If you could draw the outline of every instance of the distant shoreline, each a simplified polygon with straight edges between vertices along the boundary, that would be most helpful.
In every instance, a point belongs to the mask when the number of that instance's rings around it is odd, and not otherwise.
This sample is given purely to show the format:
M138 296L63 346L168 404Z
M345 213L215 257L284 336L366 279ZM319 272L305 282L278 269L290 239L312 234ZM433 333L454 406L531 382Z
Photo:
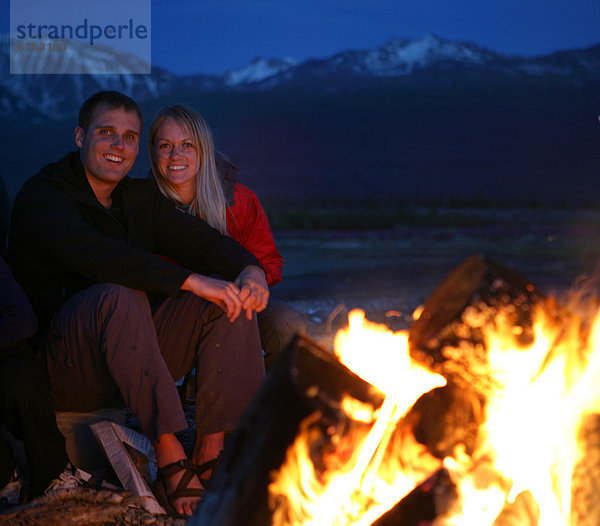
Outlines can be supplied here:
M333 200L329 203L297 204L290 202L274 204L263 203L273 229L294 231L313 230L359 230L386 229L410 226L415 227L489 227L506 225L531 227L535 225L548 226L600 225L600 205L548 205L532 202L517 205L483 200L458 203L433 202L418 204L413 204L397 200L365 201L346 199Z

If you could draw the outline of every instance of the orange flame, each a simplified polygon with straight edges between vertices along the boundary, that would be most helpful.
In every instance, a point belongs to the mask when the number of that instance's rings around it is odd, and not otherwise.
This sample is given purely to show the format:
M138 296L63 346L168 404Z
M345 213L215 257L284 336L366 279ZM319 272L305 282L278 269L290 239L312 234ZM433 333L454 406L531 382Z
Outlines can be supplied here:
M312 422L321 415L312 415L305 421L294 443L288 450L286 462L275 476L269 488L271 506L273 511L272 525L369 525L415 487L422 480L440 466L440 461L427 454L423 445L409 439L403 443L403 451L391 455L385 452L396 424L422 394L445 383L444 379L411 362L408 352L408 333L393 333L384 326L366 322L363 311L352 311L349 316L349 328L338 332L334 344L336 354L342 363L387 395L383 403L376 411L348 396L341 402L344 412L351 420L368 425L368 430L358 425L351 433L334 437L337 444L344 443L352 452L345 458L336 458L336 471L316 472L310 453L310 445L314 440Z
M486 346L489 350L490 369L497 383L487 397L486 420L479 432L480 444L472 456L448 460L446 464L459 486L462 497L462 508L452 516L438 519L436 526L459 524L463 526L492 524L497 515L518 497L530 496L537 507L535 517L521 517L519 523L546 526L566 526L570 519L571 478L574 466L579 458L577 430L583 414L598 411L598 390L594 384L600 376L600 358L593 351L600 342L600 317L596 316L589 339L582 343L582 327L574 316L565 327L542 308L537 308L534 317L534 342L527 348L516 348L508 326L499 314L495 328L486 330ZM482 482L481 471L483 465L487 471L487 482Z
M485 419L478 432L477 446L470 455L459 449L443 462L457 487L459 499L452 511L434 521L435 526L483 526L504 523L498 520L508 513L513 517L511 524L538 526L568 526L570 518L571 480L574 466L580 458L577 437L578 426L584 414L600 412L600 353L593 351L600 347L600 310L589 325L581 318L570 316L567 324L549 306L536 308L533 317L534 342L526 348L516 346L514 328L501 312L490 326L483 328L489 373L494 381L485 394ZM396 425L422 394L445 383L444 379L412 362L408 352L408 333L393 333L385 327L366 321L362 311L352 311L349 317L349 328L336 334L335 352L341 362L385 394L385 402L376 410L349 397L342 402L344 413L356 424L349 434L337 429L330 440L334 447L323 469L316 469L310 454L316 431L313 424L321 415L313 415L305 421L280 470L273 474L273 481L269 488L274 526L309 525L370 525L440 466L439 461L411 436L404 436L400 449L397 440L390 440Z

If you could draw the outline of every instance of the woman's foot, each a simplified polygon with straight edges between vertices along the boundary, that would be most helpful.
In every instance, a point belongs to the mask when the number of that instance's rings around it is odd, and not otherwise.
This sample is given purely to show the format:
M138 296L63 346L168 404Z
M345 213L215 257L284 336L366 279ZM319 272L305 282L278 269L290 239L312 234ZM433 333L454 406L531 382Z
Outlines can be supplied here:
M191 516L201 500L204 489L195 471L193 464L186 456L182 445L173 434L166 434L161 436L160 441L154 445L159 469L159 476L158 483L164 485L164 492L167 500L175 513L183 517Z
M192 459L197 468L197 471L202 481L207 482L212 475L217 464L217 461L224 447L225 431L198 437L197 435L196 439Z

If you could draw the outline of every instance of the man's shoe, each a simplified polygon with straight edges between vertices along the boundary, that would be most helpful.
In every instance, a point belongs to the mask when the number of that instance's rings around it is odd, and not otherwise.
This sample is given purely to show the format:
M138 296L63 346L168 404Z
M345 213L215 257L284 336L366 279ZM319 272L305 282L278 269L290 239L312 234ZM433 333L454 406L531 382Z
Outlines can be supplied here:
M0 509L21 504L25 499L26 494L24 476L20 469L17 466L11 479L7 485L0 489Z
M69 490L84 486L89 486L88 482L89 482L92 476L88 473L75 467L70 463L68 463L63 472L55 479L49 485L44 492L44 495L50 495L62 490Z

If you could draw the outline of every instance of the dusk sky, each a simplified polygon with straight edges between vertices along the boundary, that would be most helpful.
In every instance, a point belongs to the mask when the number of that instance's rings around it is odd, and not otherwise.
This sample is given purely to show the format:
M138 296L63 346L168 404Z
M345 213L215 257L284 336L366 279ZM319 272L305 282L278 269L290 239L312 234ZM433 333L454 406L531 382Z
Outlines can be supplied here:
M203 0L196 2L177 0L152 0L153 38L153 62L176 73L204 72L213 73L244 66L257 56L270 57L288 56L300 61L310 58L324 58L346 49L365 49L375 47L394 37L418 38L430 33L452 40L468 40L500 52L527 56L592 45L600 42L600 0Z
M600 0L198 0L152 0L152 62L176 74L213 73L244 67L255 57L291 57L299 61L311 58L325 58L343 50L373 48L395 37L418 38L432 33L449 40L467 40L499 52L529 56L588 46L600 43ZM8 32L8 17L10 0L0 0L1 32Z

